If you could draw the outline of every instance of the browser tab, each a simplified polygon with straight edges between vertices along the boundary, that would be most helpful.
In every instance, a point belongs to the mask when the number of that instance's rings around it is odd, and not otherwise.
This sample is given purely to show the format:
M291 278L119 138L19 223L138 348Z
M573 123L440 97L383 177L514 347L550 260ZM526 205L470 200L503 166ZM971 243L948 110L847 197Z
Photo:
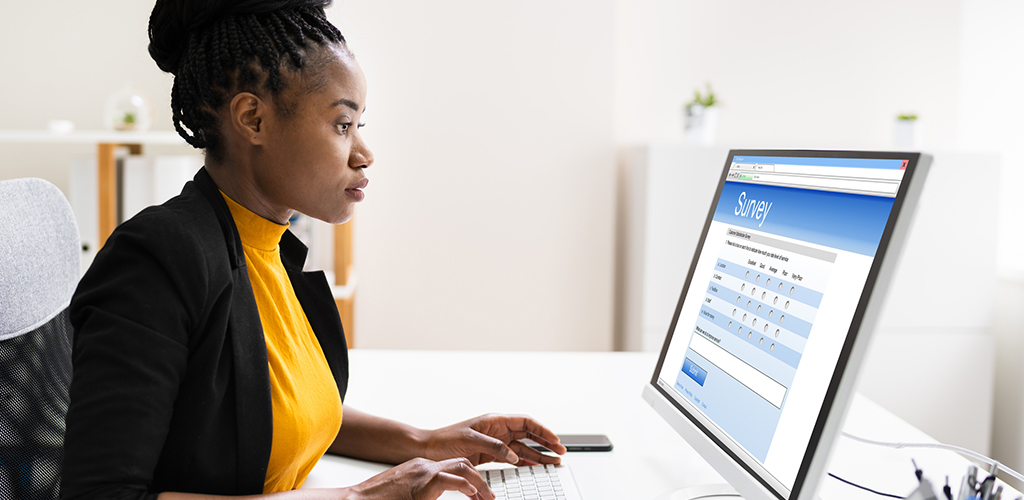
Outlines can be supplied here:
M898 160L848 159L844 161L815 160L806 158L788 157L781 157L772 162L757 161L753 158L747 158L745 162L734 162L728 175L729 180L739 182L770 185L879 196L894 197L904 174L908 160Z

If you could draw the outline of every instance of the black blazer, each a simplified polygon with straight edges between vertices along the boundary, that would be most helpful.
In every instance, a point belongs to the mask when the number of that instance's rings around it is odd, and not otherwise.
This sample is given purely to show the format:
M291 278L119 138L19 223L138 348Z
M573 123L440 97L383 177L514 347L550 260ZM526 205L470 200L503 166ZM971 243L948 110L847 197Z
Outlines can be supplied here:
M266 345L237 230L225 201L204 167L179 195L161 206L150 207L115 230L79 284L69 309L74 330L73 369L62 475L61 498L155 498L158 492L171 491L240 495L262 493L272 444L272 410ZM282 259L298 299L318 339L344 400L348 379L347 349L340 318L323 272L301 272L307 248L288 231L280 241Z

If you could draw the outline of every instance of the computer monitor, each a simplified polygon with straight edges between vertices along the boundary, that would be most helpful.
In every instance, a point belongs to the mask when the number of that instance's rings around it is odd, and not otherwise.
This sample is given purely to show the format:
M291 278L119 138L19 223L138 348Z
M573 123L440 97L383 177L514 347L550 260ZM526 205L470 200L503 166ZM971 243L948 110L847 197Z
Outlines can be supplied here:
M746 499L814 499L832 448L854 390L856 374L877 317L931 159L920 153L757 150L730 151L653 376L643 393L648 403Z

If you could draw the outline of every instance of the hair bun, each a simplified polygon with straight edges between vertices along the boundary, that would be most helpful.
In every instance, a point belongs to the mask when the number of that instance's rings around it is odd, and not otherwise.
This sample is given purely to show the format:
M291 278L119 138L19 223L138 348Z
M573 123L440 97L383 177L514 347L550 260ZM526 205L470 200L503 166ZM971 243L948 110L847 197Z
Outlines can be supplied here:
M225 2L225 14L261 14L281 10L286 10L302 8L316 8L323 9L331 4L331 0L229 0Z
M148 32L150 40L148 51L160 69L176 75L188 46L188 38L191 32L199 33L204 28L229 15L263 14L275 11L303 8L316 8L323 9L331 4L331 0L158 0L150 16Z
M150 41L148 51L161 70L177 75L183 55L187 49L189 33L198 29L211 20L221 15L226 6L226 0L157 0L150 17L148 30Z

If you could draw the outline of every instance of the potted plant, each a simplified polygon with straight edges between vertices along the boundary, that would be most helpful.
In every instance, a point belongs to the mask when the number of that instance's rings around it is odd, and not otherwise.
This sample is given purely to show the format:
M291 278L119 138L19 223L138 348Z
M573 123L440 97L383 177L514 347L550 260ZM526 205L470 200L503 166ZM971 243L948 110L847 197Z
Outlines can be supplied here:
M120 131L147 131L150 125L151 107L149 101L139 89L129 83L124 85L120 90L111 95L107 101L104 112L104 118L107 128Z
M702 94L699 88L694 91L694 99L684 105L685 125L685 136L688 142L706 145L711 145L714 141L718 118L718 107L720 103L709 82L706 86L706 93Z
M893 143L894 149L911 149L915 148L917 143L916 133L916 123L919 116L915 113L902 113L897 115L894 127Z

